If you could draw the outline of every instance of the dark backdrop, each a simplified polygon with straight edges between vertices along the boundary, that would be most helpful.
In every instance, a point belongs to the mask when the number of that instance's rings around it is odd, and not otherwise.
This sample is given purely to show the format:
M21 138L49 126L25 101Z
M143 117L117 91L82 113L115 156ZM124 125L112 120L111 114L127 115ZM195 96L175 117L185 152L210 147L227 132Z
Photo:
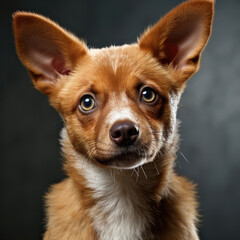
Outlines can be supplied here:
M154 23L166 12L181 2L180 0L157 0L153 1L133 0L110 0L106 1L88 0L37 0L9 0L1 4L0 10L1 52L0 65L1 69L0 90L0 122L1 139L0 148L1 152L0 167L1 192L0 203L0 238L6 240L13 240L40 239L43 231L43 196L49 185L60 181L64 176L61 168L62 160L60 156L58 139L62 123L56 112L48 105L47 98L34 90L26 71L19 61L15 53L11 22L11 14L16 10L25 10L37 12L48 16L87 41L88 45L94 47L102 47L114 44L132 43L148 25ZM200 210L202 221L200 228L201 239L207 240L229 240L240 239L240 191L239 187L240 175L240 86L240 0L217 0L215 17L212 37L203 55L201 71L190 80L181 102L182 106L179 110L178 115L182 122L180 131L182 136L181 152L187 157L188 163L179 152L177 171L198 183Z

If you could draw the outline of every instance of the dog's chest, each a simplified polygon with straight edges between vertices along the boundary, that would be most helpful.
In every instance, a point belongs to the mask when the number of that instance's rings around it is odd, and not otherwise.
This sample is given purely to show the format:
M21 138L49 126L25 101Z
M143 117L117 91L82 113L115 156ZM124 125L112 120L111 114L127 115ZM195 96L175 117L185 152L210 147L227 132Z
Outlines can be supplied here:
M138 188L136 182L128 181L118 176L113 177L104 170L93 173L88 172L84 172L90 176L86 177L88 185L93 191L93 198L96 199L96 205L90 209L90 216L93 220L93 225L99 236L100 240L104 240L108 239L115 240L128 240L132 239L136 240L140 240L144 239L143 235L145 235L151 221L151 217L148 205L143 195Z

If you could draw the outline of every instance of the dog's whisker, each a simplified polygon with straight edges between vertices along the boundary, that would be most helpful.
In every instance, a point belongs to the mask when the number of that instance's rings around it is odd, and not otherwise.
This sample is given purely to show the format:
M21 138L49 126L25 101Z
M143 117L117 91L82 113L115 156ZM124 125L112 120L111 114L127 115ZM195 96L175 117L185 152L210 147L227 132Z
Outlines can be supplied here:
M158 175L159 175L159 171L155 162L153 160L153 163L155 167L157 174Z
M190 163L183 153L180 151L179 150L180 153L187 163Z
M140 166L146 179L148 180L147 176L144 170L143 166Z
M137 170L135 167L134 171L136 174L136 184L138 182L139 176L139 167L137 167Z
M139 176L139 172L134 168L133 171L137 174L135 175Z

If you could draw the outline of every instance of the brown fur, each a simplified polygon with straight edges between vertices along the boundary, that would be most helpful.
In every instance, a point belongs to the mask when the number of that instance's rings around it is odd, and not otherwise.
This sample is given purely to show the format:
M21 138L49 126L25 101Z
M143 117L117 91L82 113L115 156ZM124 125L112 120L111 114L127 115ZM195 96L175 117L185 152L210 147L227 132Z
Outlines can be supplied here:
M50 20L37 14L22 12L14 13L14 30L18 55L28 70L35 86L38 90L48 95L50 103L61 115L64 121L65 127L62 133L62 145L65 161L64 168L68 176L64 181L51 187L50 192L46 195L47 218L47 230L44 236L44 240L75 239L87 239L96 240L100 239L96 224L90 212L100 202L109 201L106 196L95 197L95 191L89 184L88 174L84 170L84 164L93 164L100 172L108 174L113 173L114 180L112 184L118 183L122 190L121 197L130 197L132 203L136 205L136 215L146 212L147 223L138 239L171 240L178 240L199 239L196 232L197 216L197 203L195 197L195 186L184 178L177 175L174 171L175 154L178 148L178 138L174 102L174 97L180 97L185 87L185 81L198 70L200 57L210 35L213 13L213 0L190 0L180 5L169 13L155 25L147 30L140 38L137 44L127 45L96 50L88 49L85 43ZM119 149L109 137L109 131L111 124L108 118L113 110L119 106L126 107L133 112L141 129L141 136L139 143L145 154L152 149L153 157L146 157L147 162L136 170L125 169L119 172L110 166L101 165L115 156ZM93 112L85 113L79 110L79 101L84 94L92 94L97 100L97 106ZM139 96L141 89L145 86L155 89L158 97L157 101L154 105L143 103ZM102 215L103 221L107 221L110 213L99 208L95 212L95 216ZM133 188L129 193L128 185ZM156 141L154 146L148 144ZM78 168L79 163L83 164ZM104 226L103 222L98 222Z

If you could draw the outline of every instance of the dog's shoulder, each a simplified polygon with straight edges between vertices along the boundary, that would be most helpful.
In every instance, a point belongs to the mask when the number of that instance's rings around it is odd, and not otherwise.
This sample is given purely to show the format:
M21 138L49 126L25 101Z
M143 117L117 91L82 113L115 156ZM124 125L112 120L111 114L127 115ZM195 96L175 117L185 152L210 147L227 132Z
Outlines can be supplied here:
M161 239L185 239L198 240L197 231L196 226L198 222L198 216L197 211L198 207L198 203L196 200L196 185L190 181L183 177L173 174L167 191L165 196L162 197L159 207L159 211L161 214L160 223L160 227L158 228ZM188 238L185 237L188 236Z
M93 230L90 218L87 215L86 209L84 208L84 204L80 195L77 187L70 178L66 178L66 179L59 183L52 186L50 190L46 196L47 214L47 231L44 236L44 240L65 239L88 239L93 240L97 239L94 230Z

